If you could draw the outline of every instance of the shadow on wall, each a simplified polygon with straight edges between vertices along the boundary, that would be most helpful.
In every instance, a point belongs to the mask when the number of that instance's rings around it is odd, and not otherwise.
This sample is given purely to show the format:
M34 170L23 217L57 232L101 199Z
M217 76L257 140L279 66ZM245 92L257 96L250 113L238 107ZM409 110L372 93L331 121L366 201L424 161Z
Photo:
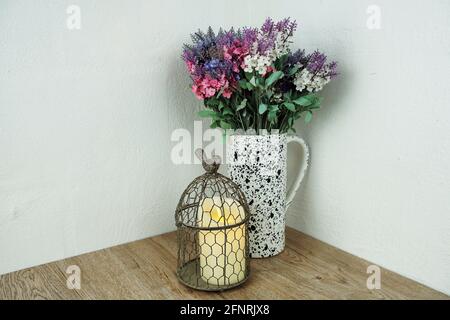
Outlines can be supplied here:
M167 192L174 194L176 199L171 203L177 203L179 196L190 181L197 176L203 173L201 164L194 165L190 164L174 164L171 158L172 148L179 142L174 142L170 140L172 133L177 129L186 129L192 134L194 130L193 126L195 120L200 120L197 114L201 107L201 102L192 94L190 86L191 82L185 66L180 54L181 50L169 55L167 60L164 74L165 78L165 87L164 98L165 104L164 108L168 108L167 117L169 148L167 154L163 154L163 161L168 163L168 170L181 181L177 186L177 190L167 190ZM204 124L203 128L207 129L210 124ZM193 141L191 141L191 146L193 146ZM192 160L194 155L192 151Z
M199 110L200 103L194 96L191 91L190 86L191 82L179 52L169 55L165 84L166 91L165 94L166 108L169 108L168 117L169 135L173 129L182 128L192 129L193 121L197 119L196 115Z
M304 139L310 148L310 152L309 167L302 183L287 214L295 221L296 227L303 231L316 229L315 223L319 223L316 219L317 215L316 213L317 209L313 200L315 198L313 195L320 190L313 190L308 183L310 176L310 172L314 167L315 157L320 156L314 152L314 146L320 144L320 138L323 133L325 128L332 122L335 114L339 111L338 108L345 105L344 93L351 90L352 75L346 72L343 65L339 65L339 75L334 81L330 82L320 94L324 99L321 108L314 113L313 120L308 124L304 123L303 119L299 119L295 126L298 135ZM295 177L295 173L301 165L304 160L304 151L298 146L292 147L291 145L288 149L288 191L292 183L292 177ZM340 53L333 57L336 61L343 61L344 54Z

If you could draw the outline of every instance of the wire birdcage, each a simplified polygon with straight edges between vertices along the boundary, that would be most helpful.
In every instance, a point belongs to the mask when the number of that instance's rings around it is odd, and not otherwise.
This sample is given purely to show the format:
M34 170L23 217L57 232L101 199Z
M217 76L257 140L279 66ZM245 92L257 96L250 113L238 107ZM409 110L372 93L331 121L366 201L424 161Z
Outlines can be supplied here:
M217 172L221 160L215 157L211 160L206 159L203 150L197 150L197 154L201 160L206 173L192 181L183 193L177 206L175 216L177 229L178 247L178 257L177 276L181 282L192 288L209 291L220 291L235 287L245 282L249 275L249 257L247 224L249 217L249 208L243 193L235 183L228 178Z

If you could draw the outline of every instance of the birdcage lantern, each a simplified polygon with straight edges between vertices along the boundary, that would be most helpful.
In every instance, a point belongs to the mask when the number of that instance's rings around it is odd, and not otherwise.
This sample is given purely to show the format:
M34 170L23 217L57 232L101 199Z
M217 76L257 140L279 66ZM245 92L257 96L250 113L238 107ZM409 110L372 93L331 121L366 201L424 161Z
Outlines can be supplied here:
M176 209L175 217L177 229L178 249L178 257L177 276L182 283L192 288L209 291L219 291L233 288L245 282L249 275L249 260L247 224L249 217L249 208L244 194L235 183L228 178L217 172L220 165L220 158L214 156L210 159L206 159L204 150L197 150L196 154L201 160L206 173L198 177L190 183L182 195Z

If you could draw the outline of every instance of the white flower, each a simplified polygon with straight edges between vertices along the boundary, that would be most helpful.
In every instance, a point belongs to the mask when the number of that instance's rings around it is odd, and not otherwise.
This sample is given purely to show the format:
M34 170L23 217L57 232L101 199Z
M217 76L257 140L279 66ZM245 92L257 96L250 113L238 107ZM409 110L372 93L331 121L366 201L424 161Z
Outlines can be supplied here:
M289 51L289 46L292 37L288 35L282 33L278 33L276 38L275 43L274 49L272 55L276 58L278 58L288 53Z
M255 71L262 75L266 73L267 71L267 67L271 65L273 61L270 57L263 55L256 54L254 55L249 55L244 58L244 71L250 73L254 71Z
M253 70L257 65L257 60L255 56L254 56L249 55L244 58L244 62L245 66L244 71L249 73L253 72Z
M324 70L316 74L311 73L306 68L301 71L297 73L294 79L294 85L296 86L296 90L301 91L305 90L305 89L309 92L316 92L322 90L325 85L331 80L328 70Z
M310 86L312 79L313 74L311 74L306 68L299 72L297 73L294 80L294 85L296 86L296 90L301 91Z

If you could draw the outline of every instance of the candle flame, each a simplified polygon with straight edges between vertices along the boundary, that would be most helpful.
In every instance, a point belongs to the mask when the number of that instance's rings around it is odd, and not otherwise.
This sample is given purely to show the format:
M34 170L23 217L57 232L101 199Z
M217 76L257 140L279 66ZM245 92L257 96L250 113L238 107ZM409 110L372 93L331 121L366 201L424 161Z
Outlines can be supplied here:
M225 220L229 226L236 223L236 219L235 215L240 217L239 209L237 205L231 206L231 208L227 202L223 203L222 208L219 207L215 205L211 208L203 208L204 210L203 209L204 214L209 214L212 220L219 224L224 222Z

